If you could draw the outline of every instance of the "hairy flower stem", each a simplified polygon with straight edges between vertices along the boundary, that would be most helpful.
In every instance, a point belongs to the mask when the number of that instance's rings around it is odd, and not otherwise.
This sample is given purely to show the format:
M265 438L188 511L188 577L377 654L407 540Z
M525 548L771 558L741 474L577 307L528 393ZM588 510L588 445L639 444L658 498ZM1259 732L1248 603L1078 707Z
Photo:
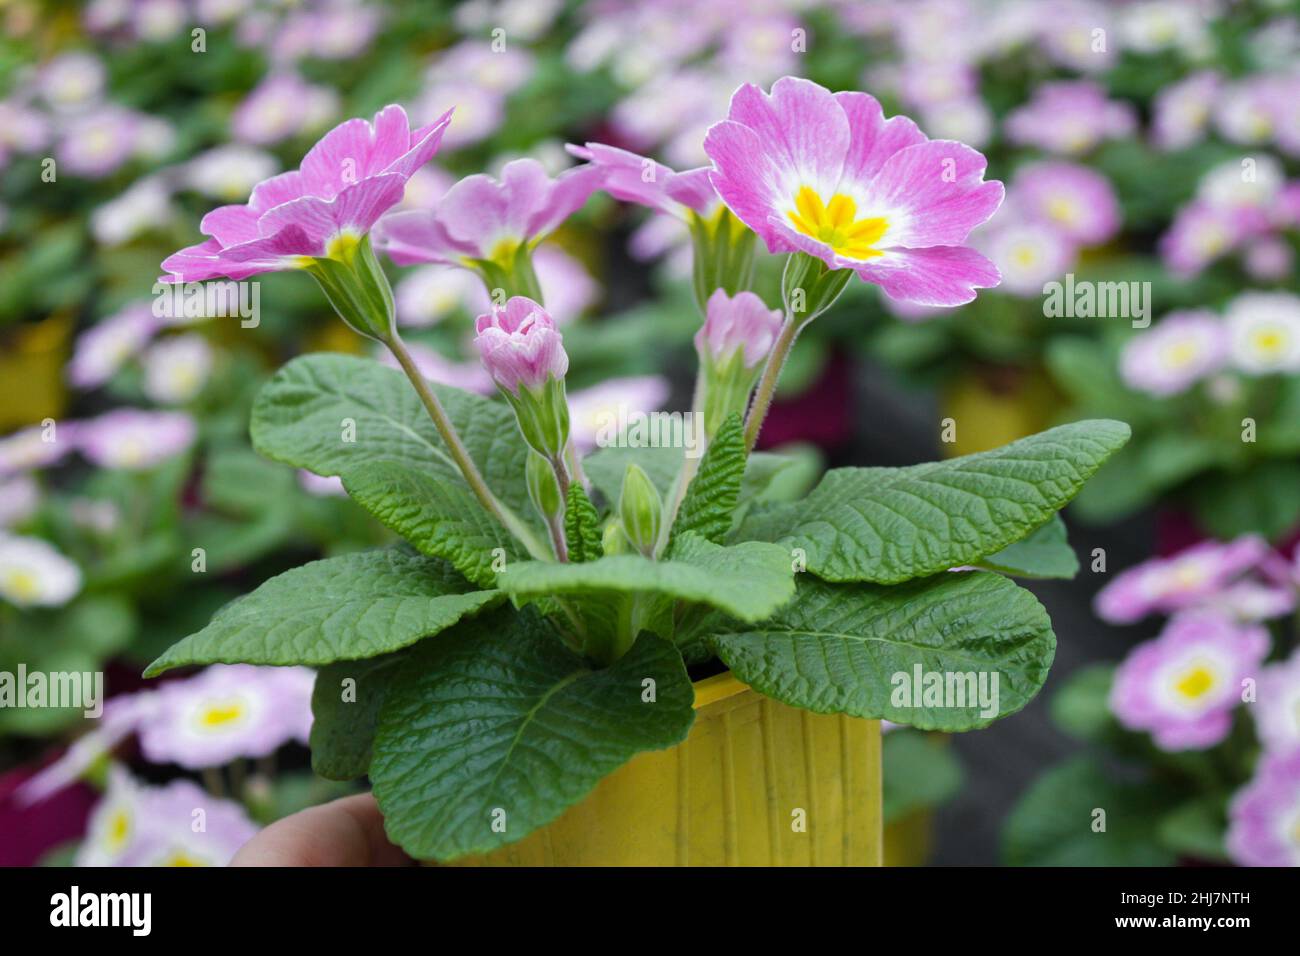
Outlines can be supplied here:
M565 457L563 453L551 457L550 461L556 479L560 494L561 510L552 516L548 516L547 520L557 561L568 562L567 542L564 521L564 509L567 505L568 494L570 485L570 476L565 461Z
M708 446L708 435L703 435L697 456L692 457L684 455L682 467L679 471L663 513L663 519L659 539L655 548L654 556L658 558L666 548L671 535L671 531L690 484L698 470L701 459ZM697 371L692 403L692 417L697 418L702 414L702 399L704 388L702 371Z
M751 452L755 445L765 417L769 410L780 374L798 334L807 323L807 319L797 319L788 310L784 324L767 360L746 420L745 435L746 452Z
M502 507L487 485L477 467L473 462L441 403L415 364L400 337L394 333L384 340L384 344L389 348L413 386L459 469L482 506L525 546L533 557L539 558L544 556L539 542L517 516Z

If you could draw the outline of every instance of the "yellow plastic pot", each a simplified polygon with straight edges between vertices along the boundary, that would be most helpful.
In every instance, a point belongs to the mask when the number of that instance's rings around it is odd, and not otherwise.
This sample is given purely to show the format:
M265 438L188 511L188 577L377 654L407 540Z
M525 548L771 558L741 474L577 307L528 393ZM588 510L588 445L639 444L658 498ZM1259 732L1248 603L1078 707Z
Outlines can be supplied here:
M727 673L695 683L696 720L687 740L671 750L643 753L603 780L586 800L551 824L500 850L455 861L457 866L569 866L880 865L882 861L880 736L878 721L801 711L760 695Z
M38 423L47 417L58 418L65 407L67 394L63 379L63 369L72 322L65 316L55 316L33 324L18 325L0 338L0 433L23 426Z

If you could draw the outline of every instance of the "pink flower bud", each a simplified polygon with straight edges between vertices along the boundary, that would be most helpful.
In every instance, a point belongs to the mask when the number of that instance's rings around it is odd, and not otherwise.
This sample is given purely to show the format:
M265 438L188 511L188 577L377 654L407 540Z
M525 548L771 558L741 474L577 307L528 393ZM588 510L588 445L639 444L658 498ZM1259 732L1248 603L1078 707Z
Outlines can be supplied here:
M519 395L520 385L533 392L541 391L548 378L563 379L568 369L568 358L562 343L562 336L548 312L532 299L516 296L509 299L504 307L479 316L476 321L476 344L483 364L499 387L515 396Z
M769 353L780 331L782 324L782 313L778 310L768 309L760 298L752 292L744 291L732 298L722 289L718 289L708 298L705 322L694 338L696 348L702 360L717 365L725 364L739 349L743 349L743 364L745 369L755 369Z

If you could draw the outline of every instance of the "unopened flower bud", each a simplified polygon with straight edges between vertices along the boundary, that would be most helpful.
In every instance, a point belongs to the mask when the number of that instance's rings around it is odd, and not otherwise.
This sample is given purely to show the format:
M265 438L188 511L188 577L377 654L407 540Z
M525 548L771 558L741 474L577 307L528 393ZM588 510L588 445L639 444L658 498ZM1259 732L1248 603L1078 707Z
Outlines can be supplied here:
M625 472L619 500L619 515L627 538L635 548L647 556L653 556L660 532L662 517L662 502L659 493L644 470L636 464L629 464Z
M733 298L720 288L708 300L705 322L694 338L700 361L703 388L701 408L704 414L706 435L710 440L726 418L733 413L745 414L750 390L764 361L781 331L782 317L781 311L768 309L758 295L743 291Z
M525 439L531 447L549 458L553 458L564 450L568 440L569 420L564 384L568 363L561 336L552 318L541 305L528 298L517 296L508 300L504 308L479 316L476 322L476 346L485 367L502 393L513 407Z

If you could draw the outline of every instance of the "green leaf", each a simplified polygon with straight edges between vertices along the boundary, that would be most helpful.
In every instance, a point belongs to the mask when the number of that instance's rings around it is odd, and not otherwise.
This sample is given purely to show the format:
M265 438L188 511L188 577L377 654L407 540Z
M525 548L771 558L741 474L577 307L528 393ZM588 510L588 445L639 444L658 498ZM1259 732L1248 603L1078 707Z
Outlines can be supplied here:
M594 671L585 660L566 648L548 626L531 614L475 620L417 649L383 702L371 765L373 788L391 838L415 858L445 861L470 853L486 852L520 839L585 798L600 780L641 751L668 748L684 740L693 722L693 690L679 655L670 643L646 633L612 667ZM654 700L647 703L645 680L653 680Z
M1229 863L1224 840L1228 824L1225 801L1221 796L1210 795L1188 801L1171 810L1159 821L1158 834L1162 844L1176 854L1214 863Z
M180 641L149 666L145 676L153 676L173 667L195 664L242 663L273 665L317 665L376 656L394 651L440 631L500 600L499 591L474 590L445 563L395 549L350 554L312 562L274 577L249 594L222 608L204 629Z
M1069 543L1065 525L1061 517L1057 515L1027 537L976 563L980 567L1022 577L1071 579L1077 574L1079 567L1078 559Z
M463 478L412 386L402 374L373 360L338 354L319 353L298 357L282 367L258 393L249 427L254 447L261 455L324 475L341 476L358 465L384 459L404 462L414 469L463 484ZM488 485L505 508L527 525L533 519L524 476L527 447L520 438L513 414L505 404L435 383L430 385ZM343 441L346 421L355 423L355 441Z
M905 728L898 728L884 734L882 741L882 786L883 818L886 826L918 810L935 807L947 801L959 791L963 778L962 766L953 755L946 739Z
M1003 853L1006 864L1016 866L1167 866L1175 863L1175 855L1159 843L1156 823L1177 797L1168 787L1149 782L1120 782L1089 758L1077 758L1052 769L1039 778L1009 815L1003 834ZM1105 830L1096 829L1099 810L1105 812Z
M14 615L0 626L0 670L15 675L20 664L29 672L83 674L103 671L105 661L118 654L129 644L139 627L131 604L117 594L86 594L65 607L55 609L33 608ZM47 737L67 728L85 724L85 707L0 707L0 739L9 734Z
M445 559L475 584L489 588L494 585L495 573L493 566L501 557L508 561L526 561L530 556L522 544L480 506L467 485L417 469L407 463L393 460L381 460L350 467L343 475L343 484L349 495L379 521L405 538L423 554Z
M607 556L585 563L527 562L509 565L497 576L497 586L522 604L557 595L655 594L712 606L744 621L758 621L767 617L794 595L794 576L788 552L776 545L754 541L727 547L714 544L691 532L679 537L667 560L655 561L637 554Z
M1069 676L1051 701L1050 711L1053 722L1065 733L1080 740L1094 742L1101 741L1115 729L1116 724L1108 703L1115 670L1114 664L1099 664L1080 669Z
M739 414L733 413L723 422L703 458L698 471L688 487L672 529L672 536L693 532L714 543L720 543L730 530L746 466L746 451L743 424Z
M1117 421L1097 420L1064 425L987 452L904 468L847 468L830 471L805 501L767 509L748 517L737 531L737 538L773 541L806 552L808 570L828 581L867 581L889 585L971 563L1009 546L1042 525L1077 493L1087 479L1129 438L1129 426Z
M324 666L318 671L312 695L313 722L310 737L312 769L327 779L344 781L358 778L368 773L372 754L372 744L381 705L396 676L397 668L407 659L410 650L404 650L360 661L342 661ZM354 683L345 686L347 679Z
M709 639L715 651L739 679L761 693L797 707L821 713L843 713L866 718L884 718L919 729L961 731L983 726L1023 708L1042 686L1054 656L1055 638L1046 612L1033 596L1003 576L984 572L958 572L892 587L834 585L802 576L795 599L757 627L734 624ZM914 693L916 667L922 670L922 683L937 673L946 687L951 679L954 697L934 699ZM986 700L978 699L981 679Z
M1293 528L1300 519L1300 464L1293 461L1270 461L1258 463L1242 474L1213 474L1197 482L1191 496L1198 523L1217 538L1227 539L1250 533L1257 533L1271 539L1278 538Z
M625 472L629 464L636 464L644 470L661 495L666 498L670 495L674 481L684 462L684 452L682 448L649 446L637 447L610 446L599 449L584 459L582 466L594 489L600 492L608 504L617 503Z
M602 536L600 519L593 505L578 481L572 481L569 487L565 510L565 533L570 561L576 563L592 561L602 556L603 552L601 540Z
M752 452L749 457L739 496L741 502L789 502L803 498L822 474L824 467L822 455L814 445L785 446L781 452Z

